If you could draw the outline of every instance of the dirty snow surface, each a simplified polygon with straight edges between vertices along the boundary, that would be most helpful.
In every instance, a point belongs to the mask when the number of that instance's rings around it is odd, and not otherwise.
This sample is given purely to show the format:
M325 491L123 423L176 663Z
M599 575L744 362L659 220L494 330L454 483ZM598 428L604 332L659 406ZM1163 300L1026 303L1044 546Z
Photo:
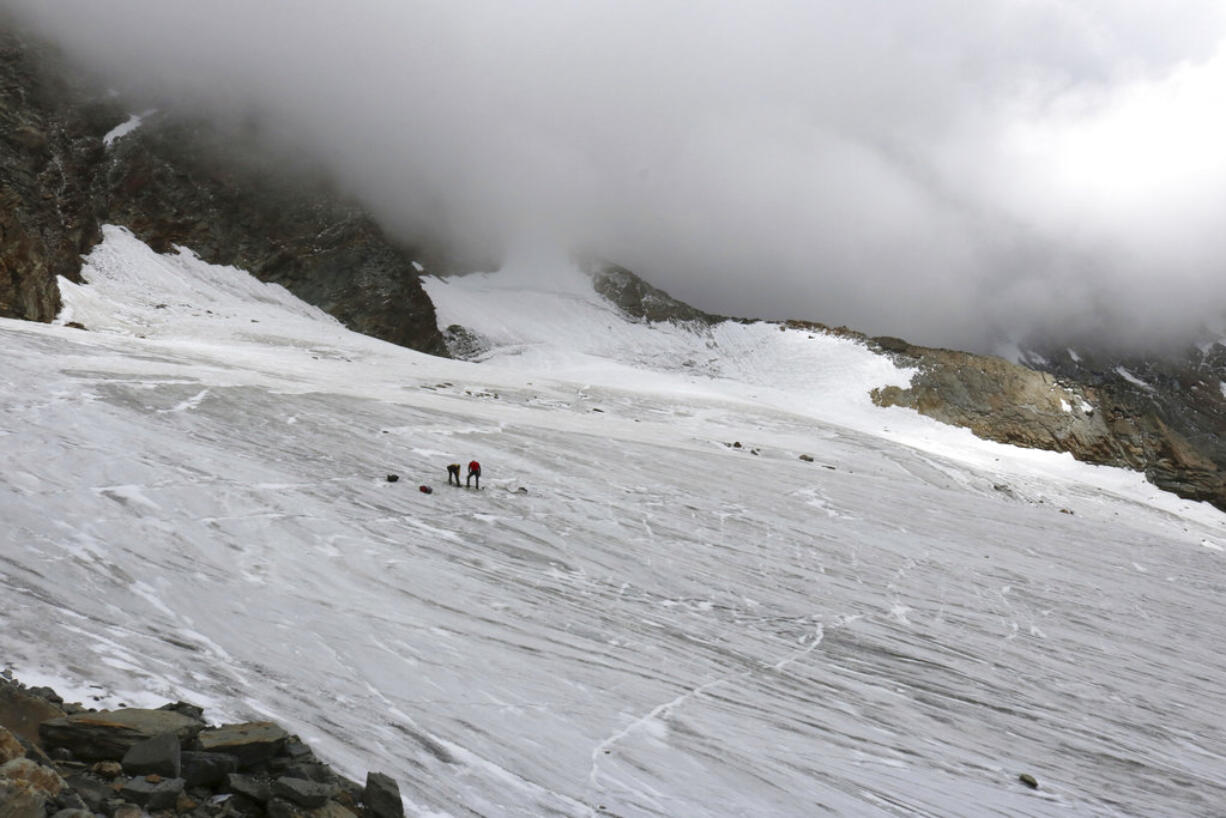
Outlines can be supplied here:
M909 377L853 341L759 324L696 329L636 324L616 314L572 271L541 278L530 269L428 282L442 323L463 322L487 344L479 363L435 359L356 335L277 288L183 253L158 257L124 231L109 227L79 286L64 283L65 315L92 331L0 320L0 589L0 657L18 678L104 705L196 701L214 720L277 719L352 778L377 769L398 778L410 816L1211 815L1226 803L1226 532L1220 512L1155 491L1137 475L979 441L902 409L874 408L867 389ZM444 465L478 458L486 470L480 491L447 487Z

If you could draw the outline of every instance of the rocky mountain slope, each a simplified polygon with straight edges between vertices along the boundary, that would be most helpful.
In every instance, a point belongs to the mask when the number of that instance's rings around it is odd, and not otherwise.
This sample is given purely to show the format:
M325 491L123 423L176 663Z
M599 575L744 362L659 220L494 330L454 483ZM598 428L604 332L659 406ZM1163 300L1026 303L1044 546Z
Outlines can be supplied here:
M354 330L435 354L446 354L432 308L418 281L423 262L434 266L439 253L393 243L359 206L330 190L326 180L301 166L288 170L254 132L189 117L153 112L134 120L123 100L68 65L56 50L21 33L0 17L0 266L0 316L49 322L59 310L56 275L77 281L81 256L100 240L100 223L123 224L155 249L186 245L209 262L240 266L264 280L279 283L304 300L324 308Z
M1048 372L1013 364L1003 359L948 350L918 347L893 339L874 339L873 343L902 363L920 368L909 388L887 387L873 392L879 406L904 405L947 423L966 427L982 438L1026 447L1066 452L1085 462L1128 468L1144 472L1151 482L1182 497L1210 502L1226 510L1226 484L1221 466L1226 460L1217 437L1226 427L1221 390L1207 412L1196 413L1190 408L1205 397L1207 389L1184 391L1174 387L1144 395L1124 379L1091 378L1085 371L1054 368Z
M123 100L69 66L54 49L19 32L0 15L0 316L50 322L60 310L56 276L78 280L81 256L101 239L100 224L121 224L157 250L184 244L209 262L239 266L329 312L351 329L432 354L476 355L483 347L459 325L440 333L434 307L421 285L420 274L467 271L441 247L404 246L391 240L359 205L338 195L320 175L278 163L253 129L221 124L168 111L134 118ZM1031 355L1020 366L994 357L914 346L900 340L858 338L920 371L908 389L886 388L874 395L880 406L901 405L999 442L1066 452L1081 460L1139 470L1161 488L1226 509L1226 399L1221 386L1226 374L1226 347L1212 346L1169 364L1139 358L1122 363L1109 353L1077 357L1066 351ZM615 264L588 263L599 293L638 320L711 323L724 320L681 303ZM793 326L831 332L823 325L794 322Z

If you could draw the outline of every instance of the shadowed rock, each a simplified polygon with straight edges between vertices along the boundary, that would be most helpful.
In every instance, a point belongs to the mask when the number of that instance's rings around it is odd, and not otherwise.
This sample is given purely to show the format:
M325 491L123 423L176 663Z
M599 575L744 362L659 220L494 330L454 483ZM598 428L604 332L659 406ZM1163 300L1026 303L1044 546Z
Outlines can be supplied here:
M190 740L202 727L201 722L173 711L128 708L119 710L77 714L44 722L38 731L46 748L66 747L80 760L121 760L132 746L164 733L173 733L181 743Z
M404 818L404 810L398 785L394 780L385 774L370 771L367 776L365 788L362 799L370 813L377 818Z
M134 744L123 757L122 764L125 773L136 776L154 774L168 778L179 778L181 771L181 750L178 737L173 733L164 733L150 739Z
M234 773L226 776L224 787L225 791L239 795L259 804L267 803L271 796L271 788L268 782L254 776Z
M83 773L77 773L66 778L66 782L83 801L88 809L94 812L101 812L106 801L115 796L115 790L105 782Z
M206 752L222 752L234 756L238 761L240 769L245 769L266 761L282 750L289 738L289 734L284 730L272 722L250 722L223 726L202 730L197 737L197 743L200 749Z
M314 808L323 806L334 792L335 788L327 784L290 777L284 777L276 780L271 787L274 795L306 808Z
M185 750L181 752L181 774L189 787L214 786L224 781L226 776L238 771L238 760L233 756L223 753Z
M144 807L149 811L174 809L179 797L185 786L184 780L179 778L163 779L152 781L142 778L136 778L128 781L121 790L121 794L126 800Z

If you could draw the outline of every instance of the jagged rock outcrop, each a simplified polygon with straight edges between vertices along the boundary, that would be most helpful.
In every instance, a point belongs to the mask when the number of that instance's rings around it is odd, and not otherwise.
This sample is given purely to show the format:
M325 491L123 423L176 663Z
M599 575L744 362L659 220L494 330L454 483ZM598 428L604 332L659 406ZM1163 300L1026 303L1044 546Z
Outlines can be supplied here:
M907 407L946 423L966 427L978 436L1008 444L1070 453L1078 460L1139 470L1158 487L1189 499L1208 501L1226 511L1226 476L1207 452L1195 445L1150 408L1136 401L1129 393L1104 382L1094 386L1024 367L996 357L914 346L893 338L878 338L867 341L902 365L919 369L908 388L888 387L872 391L872 398L878 405Z
M101 238L90 192L92 170L102 158L103 146L99 136L114 124L117 111L94 91L75 81L52 48L19 38L7 25L0 11L0 316L50 322L61 307L56 276L79 280L80 256Z
M263 280L278 283L360 332L433 354L446 354L432 304L421 285L415 261L445 268L441 253L422 247L402 246L390 240L362 208L338 195L317 172L301 163L291 170L252 129L168 113L148 115L137 128L105 145L103 138L130 115L125 105L64 63L55 50L25 35L0 14L0 316L49 322L60 309L56 275L79 281L80 256L101 239L99 224L120 223L158 251L185 245L208 262L242 267Z
M1201 346L1165 350L1159 354L1142 355L1082 345L1078 352L1066 347L1022 350L1023 362L1028 366L1066 380L1079 382L1114 395L1138 412L1152 414L1166 427L1177 433L1193 449L1221 469L1226 469L1226 392L1223 387L1226 377L1226 344L1212 337Z
M4 818L132 818L152 814L219 818L403 818L403 806L396 781L380 773L369 773L364 786L334 773L305 744L270 721L208 727L199 708L179 702L156 710L128 708L93 713L74 703L60 707L52 690L26 688L8 678L0 678L0 696L11 705L0 713L0 815ZM13 731L49 714L59 714L40 722L37 741L28 740Z
M604 262L586 261L580 266L592 277L595 289L603 297L630 317L651 322L696 322L707 326L727 319L723 316L706 313L672 297L668 293L649 284L632 272L618 265Z

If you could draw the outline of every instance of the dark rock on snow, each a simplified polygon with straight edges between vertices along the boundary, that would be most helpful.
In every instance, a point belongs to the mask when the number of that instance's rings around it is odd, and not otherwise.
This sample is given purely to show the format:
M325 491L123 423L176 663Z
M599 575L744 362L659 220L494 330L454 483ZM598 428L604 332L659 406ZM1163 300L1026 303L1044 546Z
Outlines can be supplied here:
M363 793L363 800L372 814L377 818L403 818L404 812L398 786L394 780L384 774L375 772L368 772L365 789Z

